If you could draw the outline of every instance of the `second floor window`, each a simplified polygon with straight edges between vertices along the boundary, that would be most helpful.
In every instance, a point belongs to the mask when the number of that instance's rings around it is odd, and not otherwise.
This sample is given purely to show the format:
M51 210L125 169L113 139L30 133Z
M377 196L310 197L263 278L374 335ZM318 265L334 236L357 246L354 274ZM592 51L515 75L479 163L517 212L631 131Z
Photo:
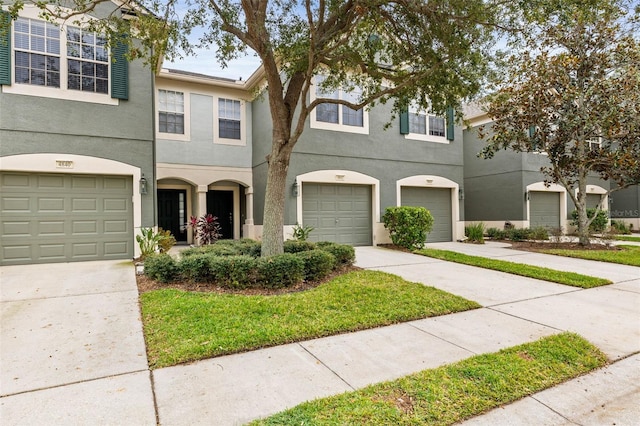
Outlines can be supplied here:
M344 105L329 103L323 103L315 107L316 115L316 121L321 122L330 123L348 126L360 127L364 127L363 113L363 109L355 110ZM316 97L321 98L343 100L353 103L357 103L361 94L359 88L349 92L338 90L331 92L324 91L320 86L324 79L320 76L315 78L317 82L316 89Z
M49 22L21 17L17 19L14 26L15 82L19 84L25 84L105 94L109 94L109 55L106 45L106 39L93 32L70 26L65 28L66 36L61 36L61 28Z
M165 90L159 90L159 115L158 120L159 128L159 132L163 133L184 134L184 93L175 91Z
M409 132L413 134L434 136L439 137L445 137L446 133L445 120L444 118L425 114L423 113L409 112Z
M232 139L241 140L241 106L239 100L235 100L220 98L218 100L219 128L219 138L224 139Z

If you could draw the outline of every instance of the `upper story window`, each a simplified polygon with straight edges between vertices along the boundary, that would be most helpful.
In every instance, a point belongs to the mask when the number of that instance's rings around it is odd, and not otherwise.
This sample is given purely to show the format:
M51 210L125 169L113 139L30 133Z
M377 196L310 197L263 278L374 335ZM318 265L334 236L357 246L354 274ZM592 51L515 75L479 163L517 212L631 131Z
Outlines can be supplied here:
M594 138L587 140L590 152L591 151L599 151L602 145L602 139L599 137L595 138Z
M97 33L62 23L50 22L39 19L39 11L36 6L25 5L20 17L13 21L11 33L0 34L0 84L3 92L8 93L114 105L118 105L118 99L128 99L128 63L124 56L126 52L126 44L117 44L113 49L114 61L112 65L106 38Z
M241 140L241 105L239 100L235 100L222 98L218 98L218 103L218 125L219 138L224 139L228 139Z
M315 112L312 112L310 119L312 128L341 131L355 133L368 134L368 113L363 109L355 110L345 105L330 103L322 103L315 107ZM358 102L361 95L361 90L357 88L351 91L346 91L341 89L333 91L326 91L321 88L321 84L325 79L321 76L315 77L316 85L316 90L312 94L311 101L318 98L342 100L353 103Z
M184 93L182 92L167 90L159 90L158 97L158 131L162 133L183 134L185 133L185 127L184 123L185 111Z
M406 139L420 140L443 143L447 143L453 135L447 134L453 130L447 128L447 120L443 117L430 114L413 106L409 110L402 113L400 119L401 134L405 134Z

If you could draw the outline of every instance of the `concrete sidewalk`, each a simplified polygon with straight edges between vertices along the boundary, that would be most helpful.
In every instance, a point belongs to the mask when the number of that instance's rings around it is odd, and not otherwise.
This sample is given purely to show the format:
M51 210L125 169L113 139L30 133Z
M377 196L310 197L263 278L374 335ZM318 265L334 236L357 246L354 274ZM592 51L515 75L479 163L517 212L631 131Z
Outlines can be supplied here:
M522 343L567 330L577 332L601 348L612 361L620 360L606 368L468 421L477 424L634 424L640 416L640 302L640 269L562 258L563 269L584 268L615 280L615 284L589 291L374 247L356 248L358 266L390 272L475 300L484 305L481 309L200 361L148 372L137 302L132 263L102 262L0 268L2 320L0 380L0 423L9 425L28 424L98 424L235 425L272 414L308 400L336 394ZM526 263L553 262L555 258L532 256L492 244L482 246L443 243L435 246Z

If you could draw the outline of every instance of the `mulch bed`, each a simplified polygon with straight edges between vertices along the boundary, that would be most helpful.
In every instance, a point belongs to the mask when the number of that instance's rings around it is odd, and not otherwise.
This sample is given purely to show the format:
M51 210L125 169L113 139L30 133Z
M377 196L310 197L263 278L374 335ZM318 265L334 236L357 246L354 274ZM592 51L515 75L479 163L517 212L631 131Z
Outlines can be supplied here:
M499 242L510 243L512 249L531 251L537 252L541 250L553 249L574 250L582 250L587 251L591 250L619 251L622 249L614 245L609 245L596 243L592 243L587 246L583 246L575 242L538 242L524 241L520 242L504 241Z
M136 275L138 290L140 294L150 291L169 288L192 292L227 294L250 295L262 295L266 296L279 295L304 291L312 289L341 275L361 269L355 266L347 266L339 269L330 274L322 280L306 282L306 281L292 287L276 289L251 288L247 289L230 289L219 286L214 283L203 283L197 282L179 281L168 283L161 283L151 279L144 275Z

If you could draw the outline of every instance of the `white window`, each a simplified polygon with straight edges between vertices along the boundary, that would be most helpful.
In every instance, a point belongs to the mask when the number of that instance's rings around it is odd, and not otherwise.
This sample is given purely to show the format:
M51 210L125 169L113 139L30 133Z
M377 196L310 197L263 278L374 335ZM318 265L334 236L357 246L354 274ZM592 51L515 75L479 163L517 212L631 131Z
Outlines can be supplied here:
M29 18L18 18L14 26L15 48L15 83L20 84L27 84L107 94L109 90L109 58L105 38L94 33L74 27L66 27L66 40L61 40L61 32L59 27L51 23ZM66 55L67 82L61 78L63 59ZM60 45L66 43L66 54Z
M44 21L38 18L38 10L34 7L25 6L20 17L13 23L13 44L12 84L3 87L3 92L27 95L117 105L119 101L110 97L110 57L106 38L96 33L73 26Z
M218 100L218 126L219 138L226 139L241 140L241 105L239 100L235 100L220 98Z
M599 151L602 145L602 141L600 137L596 137L598 138L594 138L587 140L588 146L590 151Z
M158 130L160 133L185 134L184 117L185 105L183 92L167 90L159 90L158 109L159 113L158 120Z
M344 105L331 103L322 103L315 107L315 111L310 115L311 128L368 134L368 113L363 109L355 110ZM329 92L324 90L320 87L325 78L321 76L315 77L316 87L316 91L312 92L311 101L318 98L342 100L353 103L357 103L361 95L361 90L357 88L351 91L346 91L341 89Z
M446 134L446 123L445 118L429 114L414 107L409 109L408 115L409 133L405 135L405 138L409 139L430 141L435 142L447 143Z

